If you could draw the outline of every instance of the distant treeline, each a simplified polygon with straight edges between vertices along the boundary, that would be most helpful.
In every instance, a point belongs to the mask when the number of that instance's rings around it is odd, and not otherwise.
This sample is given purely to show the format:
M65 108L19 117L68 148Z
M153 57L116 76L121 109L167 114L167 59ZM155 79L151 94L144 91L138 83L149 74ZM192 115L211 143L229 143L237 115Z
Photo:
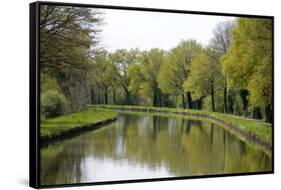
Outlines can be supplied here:
M272 23L270 19L252 18L239 18L234 21L228 21L217 24L213 31L213 36L208 46L204 47L195 40L183 40L175 47L167 51L160 49L153 49L142 51L136 48L131 50L119 49L113 52L108 52L99 46L98 34L102 27L104 14L96 9L50 6L42 6L40 24L41 36L41 112L43 117L50 117L82 109L88 104L115 104L138 105L148 105L160 107L179 107L191 109L203 109L245 116L259 119L264 118L267 122L271 122L272 114Z

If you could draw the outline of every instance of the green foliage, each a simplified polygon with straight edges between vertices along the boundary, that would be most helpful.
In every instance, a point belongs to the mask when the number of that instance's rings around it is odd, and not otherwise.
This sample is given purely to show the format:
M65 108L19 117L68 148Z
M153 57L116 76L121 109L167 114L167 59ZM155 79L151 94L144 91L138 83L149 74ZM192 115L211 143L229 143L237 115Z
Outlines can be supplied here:
M61 90L55 77L53 77L47 73L45 72L41 72L40 76L40 80L41 104L41 116L42 118L49 117L53 117L55 116L64 114L66 110L66 99L63 94L62 96Z
M88 80L87 75L92 68L92 57L97 50L97 38L100 31L100 26L102 23L102 12L97 9L66 6L42 5L40 8L40 21L39 25L40 29L40 50L41 92L42 96L45 94L43 105L46 105L46 116L53 116L63 113L63 104L65 97L69 102L71 111L82 109L85 105L89 103L90 91L88 88ZM51 96L49 90L55 91L59 94L65 94L63 98L59 95L56 98L57 103L51 101L50 97L46 99L46 95ZM56 113L50 113L53 109Z
M230 45L232 38L231 40L232 35L231 32L234 27L235 22L233 21L228 21L221 22L216 25L213 31L213 37L211 38L209 46L217 55L219 60L218 61L218 62L222 63L221 57L225 55L229 49ZM223 95L223 99L221 99L221 102L223 102L223 107L222 111L226 113L232 113L233 111L233 101L230 99L233 99L232 95L227 93L229 90L233 90L228 87L227 81L227 77L225 73L222 73L222 79L224 84L222 93ZM217 97L216 100L218 99Z
M238 18L237 24L232 33L233 38L229 52L223 57L224 69L228 77L228 82L231 87L236 87L242 89L246 89L249 91L250 95L249 99L252 106L264 106L272 103L272 73L271 75L272 67L272 21L268 19Z
M224 83L223 82L224 77L223 76L220 62L218 61L218 57L217 53L216 53L210 49L205 49L192 61L190 69L190 77L185 81L184 86L185 91L189 91L192 92L192 96L196 99L210 95L212 99L212 110L215 111L215 96L220 89L220 92L223 88Z
M119 49L109 55L110 62L114 65L115 70L114 71L114 75L116 76L120 83L120 85L125 95L124 102L127 104L133 104L133 98L129 90L130 81L132 76L128 74L128 68L132 65L137 63L141 63L141 53L139 49L132 49L128 51L124 49Z
M159 88L164 92L170 94L176 94L178 95L184 92L183 85L185 81L189 76L190 70L190 65L192 61L197 55L200 52L201 48L201 44L198 43L194 40L186 40L188 41L183 41L175 48L171 49L167 56L166 62L161 66L160 71L158 76Z
M207 50L202 51L193 61L191 64L191 71L189 79L184 83L184 87L185 91L191 91L194 98L198 99L198 98L206 96L216 92L217 90L222 89L222 75L221 66L219 62L216 60L218 59L216 54L209 49L205 49Z
M264 60L264 64L260 65L257 69L256 73L252 77L248 85L248 90L250 91L250 95L249 99L251 104L254 106L265 106L269 104L272 104L272 68L271 59L270 61L266 60Z
M99 31L99 25L102 23L101 12L95 9L74 7L45 5L41 6L40 15L40 31L41 49L40 56L41 68L57 73L72 74L81 74L81 71L84 71L88 69L92 52L89 47L95 48L97 35Z
M114 66L110 61L108 57L108 53L104 51L97 54L96 53L95 59L93 64L93 68L94 69L90 70L90 74L89 78L91 82L92 85L98 86L102 89L100 90L106 90L109 86L114 85L112 84L116 82L117 78L114 74L116 68L114 68Z
M224 112L223 101L223 93L219 92L217 92L215 98L215 102L214 102L215 104L216 112L222 112L222 113ZM203 104L203 108L201 109L205 110L212 111L212 99L210 95L206 96L202 99Z
M233 103L234 107L233 114L238 115L243 115L243 110L244 112L243 108L243 104L242 99L240 95L236 95L236 93L233 97L234 105Z
M142 98L148 102L152 101L151 105L158 106L162 103L160 102L161 96L161 92L159 88L158 87L158 83L157 78L160 68L160 67L164 61L164 52L163 50L155 49L151 49L150 51L142 53L142 64L133 64L129 67L128 71L130 71L128 73L130 77L130 82L129 89L133 94L141 96Z
M144 88L143 85L145 79L143 75L143 65L141 64L133 64L128 67L128 74L130 77L131 78L129 86L129 91L134 95L136 95L145 94L142 92Z
M271 61L272 45L271 41L272 27L271 21L266 19L240 18L234 22L228 21L217 24L213 31L213 36L208 47L202 48L202 45L195 40L183 40L175 47L167 51L159 49L153 49L141 51L137 48L128 50L124 49L118 49L112 52L108 52L98 45L98 35L100 31L100 27L103 23L102 12L96 9L59 6L41 6L40 23L41 50L40 54L42 115L48 117L64 114L68 99L70 112L83 109L88 104L113 104L142 105L187 107L194 109L210 109L226 113L229 106L232 113L240 114L246 111L249 99L252 108L257 107L267 107L269 111L272 100L272 79L271 72L272 68ZM249 96L241 98L238 93L241 89L249 92Z
M53 77L46 73L42 72L40 74L40 88L41 92L45 92L49 90L60 91L60 88L57 81L55 77Z
M64 96L57 91L56 91L51 90L47 91L42 94L41 95L41 102L40 100L41 108L41 113L42 115L47 117L48 118L58 116L64 114L66 110L67 106L67 102Z

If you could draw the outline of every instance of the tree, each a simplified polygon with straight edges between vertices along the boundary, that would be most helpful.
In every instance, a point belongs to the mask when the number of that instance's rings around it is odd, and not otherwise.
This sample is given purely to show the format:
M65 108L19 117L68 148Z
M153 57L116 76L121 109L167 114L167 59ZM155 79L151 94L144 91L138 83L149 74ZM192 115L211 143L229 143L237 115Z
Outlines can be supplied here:
M93 49L97 43L97 35L100 31L98 26L102 24L101 12L96 9L74 7L43 5L40 11L40 37L41 43L40 61L42 69L46 67L58 72L64 72L68 73L78 69L76 72L87 69L87 62L88 64L92 53L91 49Z
M184 88L190 90L188 89L192 89L192 96L196 99L202 97L211 96L212 110L212 111L216 111L215 104L215 96L217 92L218 91L222 89L223 84L223 80L222 69L221 64L214 59L214 57L218 57L219 56L215 52L210 49L205 49L192 61L190 69L190 76L184 84Z
M183 85L189 76L190 70L190 65L194 57L200 52L201 48L201 44L197 43L196 40L186 40L188 41L183 41L176 47L170 50L167 56L167 58L164 64L162 64L158 77L159 88L165 93L176 95L182 97L182 107L184 108L186 107L185 96L186 92L187 102L188 108L192 108L192 102L190 93L191 89L187 89L184 91Z
M213 37L210 42L210 47L219 54L221 55L226 54L230 46L231 40L231 32L233 28L235 25L234 21L225 21L217 24L213 31Z
M134 64L129 67L129 74L131 79L129 89L130 91L135 93L136 94L142 95L149 98L150 99L152 99L152 105L155 106L161 106L162 104L162 93L158 86L158 83L157 78L160 68L160 67L164 61L164 51L159 49L151 49L150 51L142 53L142 60L141 64Z
M218 23L213 31L213 37L210 42L210 47L217 53L221 56L226 54L230 46L231 38L231 30L232 30L234 26L234 22L232 21L226 21ZM224 111L227 112L230 110L231 114L233 111L233 104L231 104L233 101L233 97L231 96L231 92L228 96L227 91L227 77L225 73L224 76ZM228 107L230 108L228 111ZM228 102L227 100L228 98Z
M267 122L272 122L272 51L272 22L270 19L252 18L238 18L236 27L233 30L233 39L229 51L224 58L224 69L228 76L228 82L230 86L242 89L247 89L249 92L249 99L251 107L254 110L259 107L264 107L265 111L265 117Z
M62 92L70 104L70 110L73 111L82 109L89 103L90 99L89 87L87 79L88 70L93 66L91 65L93 53L96 47L98 40L99 27L102 23L102 13L97 9L96 9L62 6L42 5L40 8L40 72L46 76L53 78L57 81L60 89L59 92Z
M92 103L99 103L108 104L108 97L109 89L111 85L113 79L113 75L111 75L110 68L110 63L108 57L108 52L104 50L105 51L101 51L95 55L94 59L92 65L93 63L92 69L89 70L89 80L92 87L91 88L91 97Z
M129 74L128 76L128 69L130 65L138 63L141 61L141 54L140 50L136 49L132 49L128 51L124 49L119 49L109 55L110 62L116 67L114 75L116 75L125 94L125 103L130 105L134 103L133 102L132 98L133 98L129 89L130 81L131 79Z
M144 88L145 90L143 83L144 85L145 79L143 71L143 64L133 64L128 67L128 74L130 77L131 78L129 86L129 91L134 95L139 97L145 94L146 94Z
M151 89L153 96L153 106L161 106L162 93L158 86L159 85L157 79L158 74L160 69L160 67L164 61L165 57L165 54L163 50L155 49L153 49L148 52L148 53L146 61L144 64L144 72L150 89Z

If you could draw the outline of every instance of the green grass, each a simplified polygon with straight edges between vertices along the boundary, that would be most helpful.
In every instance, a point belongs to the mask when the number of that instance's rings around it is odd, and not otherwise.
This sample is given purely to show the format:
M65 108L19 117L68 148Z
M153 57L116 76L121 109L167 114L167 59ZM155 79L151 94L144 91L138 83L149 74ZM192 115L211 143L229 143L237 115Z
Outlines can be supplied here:
M252 133L260 137L261 137L267 141L271 142L272 140L272 125L261 120L258 120L246 118L241 117L227 114L215 113L214 115L219 118L223 119L230 122L234 124L240 128L250 133Z
M46 137L46 136L50 137L55 136L62 134L62 133L74 128L79 128L88 125L95 124L95 123L116 117L117 115L115 111L101 108L97 108L89 107L86 110L79 112L69 114L50 119L47 119L41 120L40 132L40 136L42 137Z
M260 137L269 142L271 142L272 138L272 125L261 120L256 120L242 117L229 114L225 114L216 112L212 112L203 110L195 110L176 108L159 107L143 106L133 106L113 105L102 105L100 106L115 108L140 108L145 110L143 111L148 111L152 109L161 110L173 111L177 112L198 113L204 114L211 115L224 120L230 122L240 128L248 132L256 135ZM99 106L95 105L91 107L97 107Z

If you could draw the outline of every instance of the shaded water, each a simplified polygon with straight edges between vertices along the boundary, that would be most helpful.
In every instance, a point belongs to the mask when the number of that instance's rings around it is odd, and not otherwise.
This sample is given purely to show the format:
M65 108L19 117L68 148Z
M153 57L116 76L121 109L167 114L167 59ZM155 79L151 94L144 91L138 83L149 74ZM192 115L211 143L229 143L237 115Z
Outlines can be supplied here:
M63 184L137 179L158 178L181 176L189 176L214 174L235 173L270 171L272 166L272 162L271 158L261 151L253 147L248 145L221 127L204 120L193 120L177 117L165 117L156 115L134 114L130 114L120 113L116 122L97 130L88 132L72 138L41 148L41 185Z

